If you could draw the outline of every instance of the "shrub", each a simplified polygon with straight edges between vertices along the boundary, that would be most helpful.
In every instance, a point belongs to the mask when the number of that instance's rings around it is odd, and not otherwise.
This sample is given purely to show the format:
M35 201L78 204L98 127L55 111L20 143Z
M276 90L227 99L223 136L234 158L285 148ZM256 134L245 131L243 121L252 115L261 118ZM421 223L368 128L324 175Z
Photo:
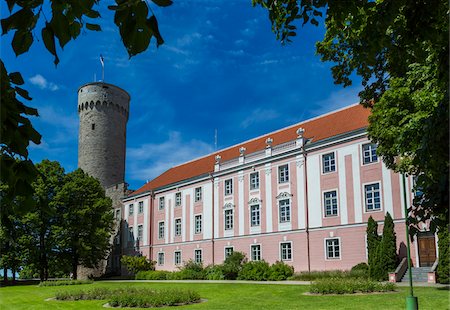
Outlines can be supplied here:
M268 263L263 260L260 261L254 261L248 262L244 264L241 271L238 276L239 281L240 280L267 281L270 271L270 267Z
M50 281L46 281L40 282L39 286L60 286L75 285L90 284L94 282L90 280L48 280Z
M171 274L173 273L169 271L157 270L159 271L141 271L136 274L135 279L138 280L165 280L170 279L172 278Z
M206 279L209 280L224 280L225 278L225 276L223 270L223 265L216 265L212 266L213 265L209 266L205 269Z
M285 280L291 277L294 273L294 269L293 267L288 265L283 262L277 261L277 262L270 266L268 280L273 281L278 281Z
M366 279L359 278L359 279L330 278L328 279L324 279L318 280L312 283L310 287L310 292L318 294L349 294L360 293L381 292L394 291L396 287L394 283L382 283Z
M363 262L352 267L350 272L352 276L357 277L369 277L369 265Z
M154 270L156 262L148 260L147 257L143 256L125 256L127 255L121 257L121 262L127 269L130 273L135 274L139 272L140 271L147 271Z
M438 242L439 258L437 270L437 278L439 283L447 284L450 283L450 242L449 225L443 225L443 227L439 229L438 234Z
M377 250L380 242L380 238L378 235L378 225L376 221L370 216L368 220L366 232L367 236L367 250L368 256L369 274L371 278L375 278L375 274L378 274L377 266L378 262L377 257Z
M354 276L348 271L336 270L333 270L329 271L321 271L303 272L297 273L290 277L291 280L310 281L318 280L322 279L339 278L354 278Z
M198 263L192 260L188 260L190 261L185 262L178 272L175 272L171 275L173 280L174 279L180 280L187 279L198 280L202 280L206 279L206 273L202 263Z
M246 257L244 253L236 251L226 258L222 266L222 272L224 276L225 279L230 280L234 280L238 277L239 273L242 269L243 265L246 261Z

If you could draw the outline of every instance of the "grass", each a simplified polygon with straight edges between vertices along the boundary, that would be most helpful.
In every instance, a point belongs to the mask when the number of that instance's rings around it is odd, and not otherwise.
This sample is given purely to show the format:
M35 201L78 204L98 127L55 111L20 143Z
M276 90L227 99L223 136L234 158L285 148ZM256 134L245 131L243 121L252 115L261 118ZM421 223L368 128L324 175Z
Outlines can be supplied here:
M57 286L76 285L91 284L94 282L90 280L48 280L50 281L46 281L40 282L39 286Z
M94 288L109 288L116 289L121 288L180 289L189 289L194 290L200 294L201 298L207 299L207 302L177 307L173 309L251 309L259 310L266 309L405 309L405 299L407 295L407 288L398 288L399 292L386 294L327 296L309 296L303 294L309 291L309 286L289 285L282 284L278 285L265 284L211 283L169 283L165 282L159 283L131 282L96 282L88 286ZM47 310L56 309L103 309L104 300L74 301L45 301L45 299L55 297L57 291L76 291L81 289L77 286L39 287L35 285L31 286L14 286L0 288L0 309L43 309ZM449 309L449 291L433 287L417 287L414 291L419 300L419 306L421 310L442 310Z

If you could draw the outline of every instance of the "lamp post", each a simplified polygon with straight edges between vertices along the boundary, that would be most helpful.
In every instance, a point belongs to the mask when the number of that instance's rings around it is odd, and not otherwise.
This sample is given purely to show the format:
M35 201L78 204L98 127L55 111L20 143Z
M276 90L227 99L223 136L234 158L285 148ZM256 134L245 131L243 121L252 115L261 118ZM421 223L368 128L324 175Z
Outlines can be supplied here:
M409 226L407 222L408 212L407 201L406 182L406 178L404 173L403 175L403 191L404 201L405 219L406 231L407 253L408 272L409 278L409 294L406 298L406 309L409 310L418 310L418 301L417 297L414 296L413 291L412 277L411 266L410 247L409 232Z

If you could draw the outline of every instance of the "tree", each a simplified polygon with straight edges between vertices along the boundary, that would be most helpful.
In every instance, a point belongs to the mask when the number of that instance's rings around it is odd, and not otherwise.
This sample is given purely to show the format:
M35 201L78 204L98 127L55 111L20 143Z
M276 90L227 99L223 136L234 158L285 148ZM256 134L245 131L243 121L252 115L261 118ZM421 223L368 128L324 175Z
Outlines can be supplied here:
M136 274L141 271L147 271L154 270L156 262L148 260L147 257L143 256L131 256L124 255L121 259L121 263L126 266L127 270L132 274Z
M370 216L368 220L366 232L367 236L367 250L368 256L369 274L371 278L375 278L375 276L378 272L377 263L378 263L377 256L378 256L377 252L380 242L380 237L378 234L378 225L376 221Z
M95 9L99 2L95 0L56 1L32 0L19 1L14 0L7 0L6 2L10 15L1 19L2 35L12 32L14 33L11 45L16 57L27 52L38 36L36 32L36 26L44 25L40 32L45 47L54 57L54 64L58 65L59 61L57 41L61 49L69 42L76 39L84 29L92 31L101 31L100 25L91 22L100 17L99 11ZM28 156L28 147L30 143L40 144L41 136L33 127L28 116L38 116L38 111L23 104L18 98L19 96L27 100L32 100L27 91L19 86L24 84L24 80L19 72L8 73L2 60L0 58L1 70L1 95L0 116L1 121L0 132L0 146L1 150L0 159L0 182L10 185L9 200L19 195L30 201L33 191L30 184L37 178L37 171ZM148 48L152 37L155 37L157 46L161 45L164 41L159 31L157 19L147 1L139 0L116 0L116 5L109 5L109 9L115 11L114 22L118 29L125 47L130 57L142 52ZM151 0L156 6L165 7L171 5L172 0ZM23 205L30 210L32 206L31 202ZM2 207L1 212L6 211Z
M439 283L447 284L450 283L450 232L449 234L450 225L447 224L447 227L440 228L438 232L438 238L439 258L437 270L438 280Z
M397 258L396 235L394 228L394 223L391 216L388 211L385 217L383 229L383 233L381 241L379 245L381 249L380 250L381 255L380 262L382 266L383 274L383 280L386 280L389 272L395 271L397 264L398 259Z
M415 206L411 209L410 222L432 220L431 229L444 224L439 218L449 219L448 180L449 160L448 152L449 130L448 112L449 92L449 67L448 2L443 0L415 1L400 0L396 1L329 1L253 0L253 5L259 5L268 9L272 29L283 44L290 42L296 34L296 21L318 25L324 12L326 32L324 39L316 44L317 52L323 61L331 61L337 64L331 68L335 83L350 86L355 72L362 80L363 90L359 93L361 104L372 109L368 131L372 141L378 144L378 153L388 167L398 172L417 176L415 188L423 193L415 198Z
M79 264L90 268L96 267L99 262L107 257L110 247L110 237L113 230L113 215L111 207L112 203L110 198L105 197L105 193L98 180L84 173L80 168L66 175L63 186L54 199L52 203L56 210L56 221L52 228L52 237L55 241L55 250L62 259L71 266L74 279L77 279L77 268Z

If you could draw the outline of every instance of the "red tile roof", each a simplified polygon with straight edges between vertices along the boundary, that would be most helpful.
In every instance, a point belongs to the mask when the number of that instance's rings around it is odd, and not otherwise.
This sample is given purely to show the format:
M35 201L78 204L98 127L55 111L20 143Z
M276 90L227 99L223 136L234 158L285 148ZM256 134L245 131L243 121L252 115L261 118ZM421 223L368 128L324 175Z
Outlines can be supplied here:
M144 192L198 176L214 172L215 155L220 155L222 162L238 157L240 147L245 147L248 154L265 149L266 144L265 140L269 137L273 139L273 146L297 139L297 129L301 127L305 129L305 137L311 139L315 142L341 134L363 128L368 127L368 117L371 111L358 104L347 107L343 109L320 116L313 119L304 121L288 127L256 138L213 153L169 169L131 194L133 196Z

